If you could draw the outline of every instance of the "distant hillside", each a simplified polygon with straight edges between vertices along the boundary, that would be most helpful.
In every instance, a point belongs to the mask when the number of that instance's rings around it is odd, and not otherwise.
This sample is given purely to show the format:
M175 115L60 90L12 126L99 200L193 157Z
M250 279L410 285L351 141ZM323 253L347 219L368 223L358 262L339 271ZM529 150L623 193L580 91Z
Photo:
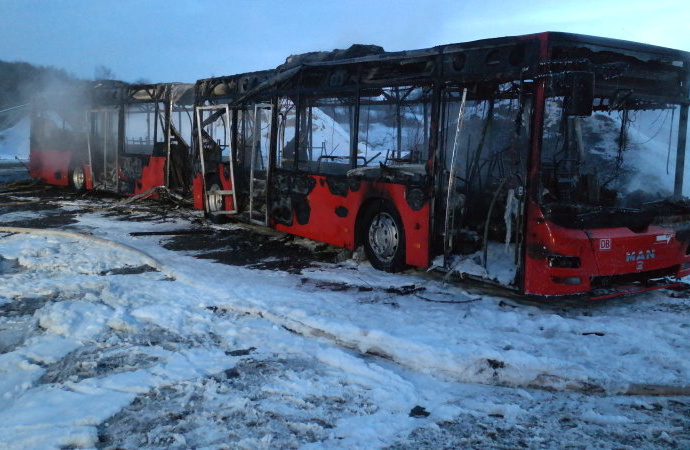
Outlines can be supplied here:
M11 108L28 103L33 92L55 85L73 84L80 81L63 70L53 67L37 66L23 62L10 62L0 61L0 112ZM22 111L11 110L5 113L0 113L0 130L13 126L23 116Z

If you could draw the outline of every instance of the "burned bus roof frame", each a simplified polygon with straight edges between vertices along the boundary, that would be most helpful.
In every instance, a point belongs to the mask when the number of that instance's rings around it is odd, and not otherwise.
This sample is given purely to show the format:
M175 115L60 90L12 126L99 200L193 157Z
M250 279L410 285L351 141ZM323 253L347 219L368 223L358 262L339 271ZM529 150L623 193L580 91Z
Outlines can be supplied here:
M132 84L120 81L109 80L105 81L101 80L92 84L91 92L92 106L104 106L128 104L153 103L160 102L169 102L193 105L194 99L194 84L173 82L169 83L141 84Z
M572 77L575 72L594 74L599 92L592 92L592 99L605 97L611 89L606 84L609 79L618 82L620 77L636 88L638 98L646 105L669 103L682 105L681 126L685 131L679 138L678 160L683 162L687 128L688 86L690 78L690 52L624 40L562 32L544 32L534 34L502 37L435 46L431 48L394 52L382 52L346 59L332 59L317 52L319 60L300 59L296 64L285 64L274 69L198 80L195 85L196 104L207 102L225 102L231 105L263 101L271 97L285 95L294 96L299 107L304 97L319 94L349 95L358 94L367 89L397 85L460 86L510 82L520 79L520 84L547 77L557 80L559 76ZM675 75L667 75L664 89L658 90L658 73L670 73ZM682 183L682 173L678 178L677 186ZM332 54L345 54L336 49Z
M201 104L205 101L228 102L232 102L256 87L270 79L278 72L274 69L266 70L216 77L208 78L197 80L194 86L195 99L197 104Z
M690 53L674 49L629 41L563 32L544 32L533 34L485 39L461 43L447 44L424 49L381 53L347 59L334 59L322 61L304 61L294 65L284 65L274 69L198 80L195 89L198 101L212 100L239 103L258 97L266 97L279 93L308 94L311 89L317 88L322 91L354 90L356 86L381 86L433 80L437 77L456 83L468 83L493 80L502 81L524 77L537 77L544 74L543 63L562 53L568 54L586 50L592 54L606 55L607 53L625 56L644 64L657 64L665 69L671 68L681 74L688 71L684 67L690 60ZM545 44L548 48L548 55L545 59L541 49ZM311 76L313 81L307 86L303 85ZM569 58L555 58L563 61ZM682 102L688 99L678 98Z

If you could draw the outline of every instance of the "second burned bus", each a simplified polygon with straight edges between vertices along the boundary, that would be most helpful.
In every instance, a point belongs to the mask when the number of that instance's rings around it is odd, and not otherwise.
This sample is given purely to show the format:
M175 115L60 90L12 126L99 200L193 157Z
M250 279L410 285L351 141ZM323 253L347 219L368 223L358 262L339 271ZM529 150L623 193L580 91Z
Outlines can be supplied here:
M102 80L91 83L83 83L64 90L48 90L35 97L33 102L30 143L30 175L50 184L70 187L77 191L96 190L128 195L143 194L161 186L183 193L190 191L190 141L194 100L193 85L180 83L134 84L108 80Z
M374 46L354 46L347 50L297 56L274 70L199 80L195 87L194 203L216 221L232 217L350 249L363 245L371 264L380 270L397 271L408 265L424 268L434 266L503 285L520 293L538 296L584 295L599 298L667 286L690 273L690 203L686 200L685 159L689 99L690 53L655 46L588 36L550 32L440 46L422 50L388 53Z

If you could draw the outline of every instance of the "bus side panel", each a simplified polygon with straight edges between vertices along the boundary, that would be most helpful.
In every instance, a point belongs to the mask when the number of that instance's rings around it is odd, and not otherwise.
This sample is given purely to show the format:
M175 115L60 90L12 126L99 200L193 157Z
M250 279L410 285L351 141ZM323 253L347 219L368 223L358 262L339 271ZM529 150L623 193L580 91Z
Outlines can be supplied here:
M406 263L418 267L429 267L429 202L425 203L422 207L415 210L406 201L404 185L366 181L361 181L357 188L334 193L337 189L329 188L329 178L322 176L309 176L316 181L313 187L303 200L295 204L292 198L292 225L275 223L275 229L354 250L357 241L356 230L357 220L361 207L370 199L386 199L393 203L401 216L406 239Z
M427 201L422 205L416 209L412 208L406 197L406 185L374 182L370 191L374 196L388 199L394 204L402 219L405 236L406 264L418 267L426 268L430 265L430 261L429 257L430 253L430 203Z
M307 194L288 194L289 199L280 197L280 189L278 189L274 198L274 205L287 201L286 206L291 209L292 220L290 225L283 223L275 223L274 229L281 231L305 237L333 245L350 249L354 249L355 243L355 228L357 213L362 201L361 191L348 190L342 195L335 195L330 192L325 176L311 176L303 175L316 181L313 187Z
M234 189L231 177L229 171L229 166L223 163L219 163L217 167L218 174L220 181L222 190L232 190ZM230 194L223 197L223 210L230 211L236 209L233 204L233 198Z
M414 215L407 216L409 221L403 218L404 225L408 231L406 231L406 264L418 267L425 268L429 267L430 263L430 244L429 235L430 237L429 205L427 204L420 210L414 212Z
M207 176L206 182L209 183L206 187L208 190L212 184L219 184L220 189L225 190L233 190L232 180L229 174L228 165L224 163L217 163L215 167ZM193 207L196 209L205 210L204 178L201 173L197 173L192 180L193 198ZM230 195L226 195L223 201L223 210L228 211L233 210L233 197Z
M584 231L559 229L558 237L555 237L553 228L545 219L539 208L531 202L528 206L528 224L526 236L524 292L528 294L546 296L570 295L586 292L590 289L589 278L583 274L597 273L596 262L589 258L590 248L589 238ZM581 266L574 268L559 268L551 267L548 259L554 255L561 255L580 258Z
M204 210L203 185L203 177L201 173L197 173L194 178L192 183L193 197L193 208L199 210Z
M34 178L42 178L45 183L60 186L69 186L69 167L73 156L73 152L60 150L40 150L32 149L30 156L30 176Z
M92 173L91 169L91 165L87 164L84 165L85 181L85 188L88 190L93 190L94 187Z
M204 182L202 173L197 173L194 177L192 181L193 209L204 210L205 206L204 193ZM233 190L232 181L229 176L225 175L226 170L226 165L220 162L212 173L217 175L209 175L208 183L214 178L216 182L220 182L220 187L224 190ZM233 209L232 196L225 196L223 209L229 211Z

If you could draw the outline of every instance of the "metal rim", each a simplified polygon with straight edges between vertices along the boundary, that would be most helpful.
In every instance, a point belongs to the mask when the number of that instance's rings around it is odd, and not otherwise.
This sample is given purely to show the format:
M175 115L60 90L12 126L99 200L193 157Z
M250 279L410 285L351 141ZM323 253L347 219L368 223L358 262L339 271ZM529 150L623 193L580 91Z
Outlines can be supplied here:
M207 200L208 208L209 212L215 212L222 211L224 205L223 196L219 194L215 194L215 192L221 190L217 184L212 184L209 189L207 196Z
M394 218L387 212L379 212L372 220L368 232L368 236L369 244L376 257L385 262L390 262L393 258L399 246L399 232L397 224Z
M71 179L73 185L76 190L79 190L83 188L85 184L85 175L84 171L82 167L75 167L72 171Z

